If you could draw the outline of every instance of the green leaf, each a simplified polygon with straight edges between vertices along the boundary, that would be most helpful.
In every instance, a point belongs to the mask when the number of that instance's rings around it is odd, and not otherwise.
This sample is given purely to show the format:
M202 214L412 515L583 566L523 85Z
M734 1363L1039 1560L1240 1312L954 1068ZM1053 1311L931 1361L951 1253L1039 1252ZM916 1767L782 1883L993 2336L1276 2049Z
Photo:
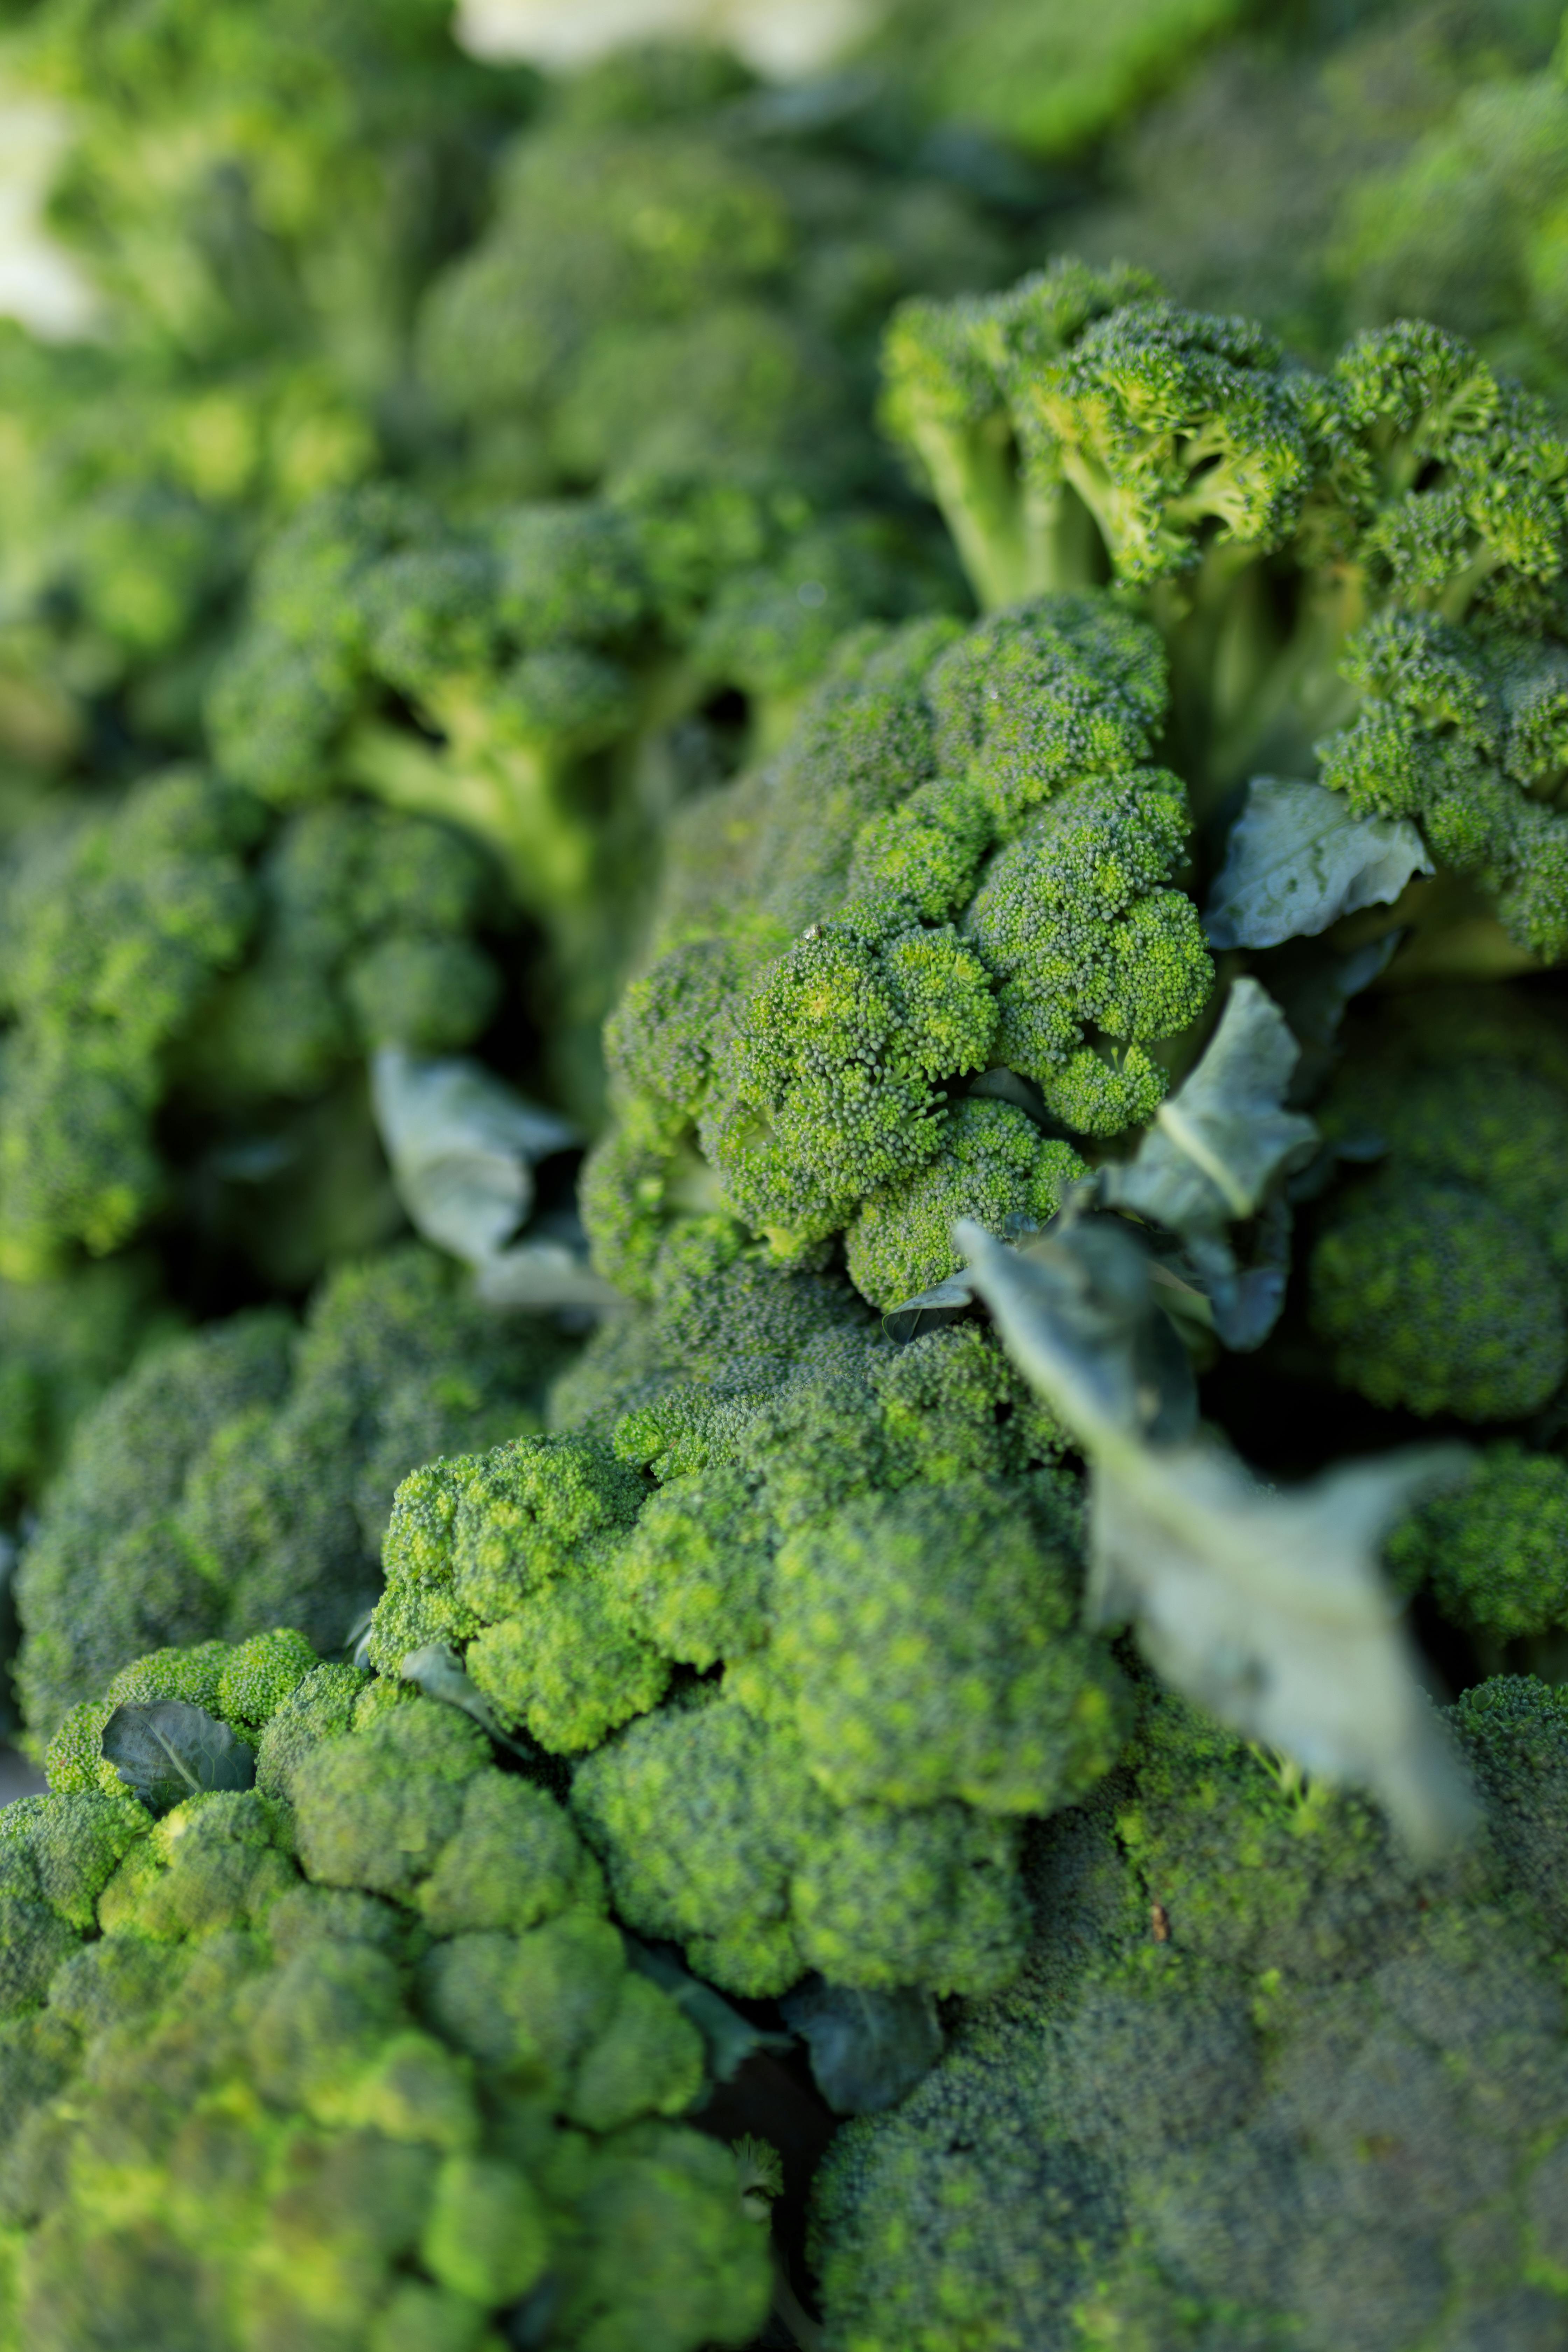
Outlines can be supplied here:
M887 2110L909 2094L942 2055L943 2037L933 1998L928 1990L904 1987L888 1991L843 1987L813 1977L780 2002L786 2022L807 2042L814 2078L828 2105L840 2115L871 2114Z
M130 1790L159 1817L195 1794L215 1791L237 1791L249 1789L255 1781L255 1752L224 1723L193 1703L172 1701L120 1705L110 1717L101 1736L100 1751Z
M471 1265L487 1263L522 1225L533 1203L533 1164L580 1141L575 1130L553 1114L530 1104L479 1063L461 1057L423 1059L397 1047L383 1047L373 1056L373 1107L400 1199L415 1227L428 1240Z
M1109 1327L1097 1361L1083 1318L1060 1311L1070 1286L965 1220L955 1235L1011 1353L1076 1437L1090 1465L1090 1578L1085 1613L1095 1626L1131 1621L1155 1670L1235 1729L1289 1757L1307 1772L1370 1789L1419 1853L1434 1853L1466 1834L1476 1815L1467 1782L1418 1681L1398 1608L1378 1570L1379 1538L1420 1492L1467 1475L1464 1449L1442 1446L1337 1467L1288 1495L1268 1489L1228 1451L1197 1435L1169 1445L1151 1443L1141 1427L1127 1334ZM1138 1244L1126 1235L1121 1279L1124 1297L1135 1286ZM1069 1258L1080 1244L1071 1228L1034 1248Z
M1233 985L1222 1019L1200 1060L1174 1095L1163 1103L1132 1160L1104 1170L1102 1197L1108 1205L1130 1209L1188 1238L1219 1234L1230 1222L1252 1217L1277 1180L1311 1155L1318 1133L1312 1120L1282 1108L1299 1051L1280 1013L1256 981L1243 977Z
M1260 777L1250 782L1245 808L1230 832L1225 865L1215 883L1204 919L1210 945L1218 949L1273 947L1290 938L1320 934L1346 913L1396 899L1411 877L1436 870L1416 828L1407 819L1360 818L1352 815L1343 795L1319 782Z

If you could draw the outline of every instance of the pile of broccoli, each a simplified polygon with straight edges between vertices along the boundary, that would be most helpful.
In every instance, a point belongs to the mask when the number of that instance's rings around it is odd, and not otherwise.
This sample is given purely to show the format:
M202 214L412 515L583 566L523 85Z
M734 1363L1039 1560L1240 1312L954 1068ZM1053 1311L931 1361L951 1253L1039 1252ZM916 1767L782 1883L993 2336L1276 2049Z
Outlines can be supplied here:
M259 12L245 0L37 0L5 14L4 86L62 108L47 212L95 306L86 340L0 336L0 1658L47 1793L0 1808L0 2352L1547 2352L1568 2330L1568 469L1563 39L1555 2L1121 0L1099 11L887 0L828 74L773 86L710 44L618 47L573 74L479 63L434 0Z

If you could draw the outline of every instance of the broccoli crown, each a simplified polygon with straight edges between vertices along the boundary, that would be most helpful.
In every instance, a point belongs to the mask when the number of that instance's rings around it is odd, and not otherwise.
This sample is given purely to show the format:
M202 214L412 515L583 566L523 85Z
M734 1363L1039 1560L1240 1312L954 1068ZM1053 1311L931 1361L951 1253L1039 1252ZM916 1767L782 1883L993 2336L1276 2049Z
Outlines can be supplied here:
M1144 763L1165 709L1165 668L1156 636L1103 593L1040 598L962 634L940 620L856 633L845 641L784 751L755 779L729 789L739 856L714 877L698 833L676 843L664 956L633 984L606 1033L617 1119L589 1161L584 1207L601 1267L626 1287L646 1289L662 1227L702 1198L720 1198L786 1262L845 1232L855 1280L884 1307L939 1281L959 1264L946 1232L954 1215L1048 1216L1080 1163L1010 1104L966 1101L963 1081L994 1062L1034 1081L1051 1117L1086 1135L1111 1134L1153 1113L1168 1082L1148 1045L1185 1030L1204 1011L1214 976L1194 904L1174 883L1186 865L1187 803L1178 779Z
M1124 1735L1124 1685L1103 1644L1078 1626L1079 1537L1074 1488L1054 1463L1058 1436L989 1334L973 1326L937 1329L901 1349L885 1338L842 1280L780 1270L723 1220L679 1226L663 1249L649 1311L595 1340L555 1398L556 1433L425 1466L400 1487L384 1549L387 1587L373 1619L368 1653L384 1675L431 1643L454 1648L497 1719L575 1762L571 1805L605 1865L618 1911L641 1933L680 1940L704 1972L747 1994L780 1993L812 1968L849 1985L949 1988L1001 1982L1016 1958L1018 1817L1066 1802L1110 1769Z
M1330 1133L1374 1135L1387 1149L1376 1171L1344 1182L1320 1216L1308 1272L1308 1305L1313 1328L1330 1349L1336 1378L1380 1403L1479 1422L1516 1421L1545 1404L1568 1372L1568 1246L1555 1172L1568 1149L1568 1085L1560 1029L1546 1008L1512 1001L1466 1012L1440 991L1429 1004L1379 1016L1358 1033L1323 1106Z
M1358 814L1415 818L1436 859L1488 892L1514 958L1556 960L1568 950L1562 814L1563 576L1568 555L1568 449L1559 420L1451 331L1417 320L1361 331L1325 372L1300 367L1251 321L1180 310L1124 272L1064 259L1004 294L902 312L887 338L885 416L942 509L977 591L993 606L1045 588L1072 592L1111 572L1130 607L1155 624L1173 666L1168 745L1205 822L1249 774L1300 772L1310 759Z
M323 1665L292 1632L143 1659L83 1707L50 1752L50 1795L7 1810L0 1833L0 2078L4 2078L5 2294L0 2342L66 2347L111 2334L150 2344L237 2347L270 2338L349 2347L481 2346L495 2317L545 2282L564 2338L602 2352L686 2352L750 2340L770 2298L766 2237L742 2213L730 2152L676 2120L704 2088L703 2044L671 1998L629 1967L597 1866L560 1803L531 1780L496 1769L485 1737L460 1713L350 1668ZM159 1711L172 1738L227 1738L252 1785L189 1796L156 1819L100 1750L112 1708Z
M1284 1777L1273 1762L1168 1697L1151 1698L1128 1764L1087 1807L1058 1814L1033 1833L1035 1941L1013 1989L961 2005L943 2061L898 2109L847 2125L816 2179L814 2231L828 2342L866 2347L1079 2347L1110 2343L1355 2345L1398 2352L1443 2337L1521 2347L1552 2340L1568 2314L1560 2230L1568 2189L1563 2011L1550 1954L1561 1937L1568 1720L1560 1694L1529 1679L1484 1684L1451 1713L1488 1805L1482 1842L1426 1875L1416 1874L1359 1801Z
M506 1322L466 1297L453 1265L411 1244L333 1273L312 1303L302 1329L279 1310L243 1314L151 1350L82 1422L17 1571L16 1593L24 1636L16 1677L33 1741L47 1741L65 1710L102 1682L116 1661L154 1643L243 1638L280 1622L331 1651L377 1591L377 1555L397 1484L418 1461L468 1441L484 1444L536 1421L542 1389L559 1361L560 1344L533 1321Z
M1396 1582L1405 1590L1430 1589L1446 1621L1501 1642L1544 1634L1568 1626L1568 1465L1556 1455L1531 1453L1514 1443L1489 1446L1466 1486L1444 1496L1430 1498L1399 1526L1388 1539L1387 1559Z
M61 1241L79 1240L100 1254L121 1244L155 1199L161 1179L146 1121L160 1095L162 1050L189 1024L218 972L240 960L255 920L254 892L243 855L260 831L260 811L247 794L183 771L144 782L115 811L64 833L47 830L9 877L5 953L0 982L12 1022L0 1107L0 1224L8 1272L22 1276L46 1269Z
M1005 242L952 180L872 160L872 143L817 124L800 140L775 120L767 137L749 136L748 110L717 74L704 86L669 52L651 48L606 62L554 97L542 121L517 138L499 171L495 211L485 235L442 274L425 299L418 333L421 372L445 409L468 427L472 465L496 479L593 482L660 464L763 453L785 457L794 472L850 482L875 473L876 458L856 394L865 347L888 303L910 289L992 282L1005 265Z
M116 805L63 830L45 814L20 843L6 890L7 932L0 987L10 1020L0 1098L0 1261L12 1276L30 1279L68 1266L73 1247L100 1255L120 1246L175 1190L156 1129L172 1102L207 1137L220 1098L314 1097L379 1044L437 1052L468 1043L487 1024L500 994L500 974L470 934L482 921L491 887L486 863L462 836L434 822L347 798L277 823L247 791L183 770L138 784Z

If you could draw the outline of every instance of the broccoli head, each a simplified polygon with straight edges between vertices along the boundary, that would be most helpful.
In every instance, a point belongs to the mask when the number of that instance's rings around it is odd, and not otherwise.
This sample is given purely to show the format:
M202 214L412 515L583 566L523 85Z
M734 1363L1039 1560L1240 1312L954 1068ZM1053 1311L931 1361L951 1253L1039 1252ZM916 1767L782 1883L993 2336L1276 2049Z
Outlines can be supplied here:
M1395 1581L1404 1591L1430 1590L1445 1620L1498 1645L1544 1635L1568 1628L1568 1465L1554 1454L1531 1453L1514 1443L1489 1446L1464 1487L1426 1502L1388 1538L1387 1558Z
M83 1422L17 1572L17 1604L24 1633L16 1676L32 1739L47 1741L64 1710L101 1682L116 1660L154 1643L240 1639L282 1622L335 1650L378 1589L377 1556L395 1488L415 1464L471 1435L483 1442L535 1423L544 1384L559 1363L560 1343L531 1319L510 1323L463 1297L455 1268L422 1248L408 1244L365 1264L342 1266L316 1297L301 1329L279 1309L240 1315L152 1350Z
M571 1806L605 1865L617 1910L641 1934L681 1941L705 1974L750 1995L781 1992L812 1969L849 1986L952 1988L1001 1982L1016 1958L1018 1818L1066 1803L1110 1769L1126 1730L1125 1686L1104 1644L1078 1625L1081 1537L1074 1485L1056 1465L1060 1437L988 1333L966 1324L895 1346L840 1278L786 1270L717 1218L678 1226L662 1246L651 1307L602 1331L555 1393L556 1434L423 1467L399 1488L367 1650L384 1675L434 1643L459 1653L480 1705L573 1766Z
M752 782L729 788L740 855L710 888L697 830L677 841L664 952L629 990L607 1030L616 1122L596 1147L584 1178L584 1213L602 1269L630 1288L646 1289L664 1230L692 1208L723 1202L787 1263L845 1233L852 1275L867 1297L886 1307L952 1272L952 1219L1048 1217L1082 1164L1064 1139L1043 1137L1017 1106L1033 1086L1048 1118L1082 1135L1112 1135L1154 1114L1169 1079L1151 1048L1193 1027L1209 998L1214 971L1194 904L1180 887L1188 863L1186 795L1175 776L1144 764L1165 707L1165 667L1156 636L1107 596L1079 593L1037 599L962 635L936 621L846 640L785 751ZM1009 1102L970 1097L965 1082L992 1064L1011 1073Z
M1568 1102L1559 1032L1546 1005L1509 1000L1467 1013L1441 991L1428 1003L1382 1013L1358 1026L1323 1107L1329 1133L1375 1137L1387 1150L1376 1171L1344 1180L1321 1213L1308 1269L1308 1313L1341 1381L1381 1403L1485 1423L1522 1419L1546 1403L1568 1371L1564 1228L1553 1173L1568 1143Z
M1438 890L1424 912L1453 969L1516 970L1564 953L1563 819L1555 805L1562 768L1562 583L1568 557L1568 462L1560 422L1455 333L1416 319L1362 331L1323 372L1289 362L1271 337L1247 320L1180 310L1124 272L1064 260L1002 295L911 307L889 330L885 414L944 513L978 593L994 606L1044 590L1079 593L1111 573L1122 592L1124 626L1138 614L1155 626L1171 665L1171 712L1163 749L1187 784L1200 824L1229 816L1228 796L1251 775L1319 772L1361 814L1415 818L1438 866L1473 884L1495 920L1484 940Z
M320 1665L296 1635L269 1633L239 1648L163 1654L127 1669L51 1751L51 1794L7 1810L0 1834L0 2062L5 2082L5 2343L67 2347L111 2333L150 2344L240 2347L257 2337L343 2347L480 2347L502 2313L544 2283L567 2340L609 2352L684 2352L750 2341L770 2300L767 2242L742 2213L729 2151L677 2120L704 2088L703 2042L671 1998L630 1967L595 1864L558 1801L528 1779L496 1769L487 1739L461 1713L350 1668ZM255 1785L193 1794L156 1819L100 1752L112 1705L161 1717L172 1743L227 1737Z
M1168 1698L1152 1699L1127 1767L1085 1808L1058 1814L1033 1833L1035 1939L1017 1983L995 1997L962 2004L944 2059L897 2110L845 2126L814 2183L814 2238L828 2340L876 2348L1274 2342L1405 2352L1432 2340L1546 2343L1562 2331L1568 2285L1556 2235L1564 2209L1563 2013L1546 1955L1559 1932L1568 1725L1559 1694L1538 1683L1498 1681L1468 1696L1452 1716L1488 1804L1480 1844L1419 1874L1359 1801L1282 1779L1270 1760Z
M10 1020L0 1113L0 1261L14 1278L35 1279L68 1270L74 1252L110 1253L177 1198L189 1164L232 1141L232 1126L279 1113L282 1102L321 1102L384 1043L434 1053L468 1043L487 1025L501 992L498 971L475 937L489 911L493 881L483 856L447 826L348 798L278 821L247 791L184 770L134 786L118 803L63 829L45 815L20 842L6 895L10 918L0 988Z

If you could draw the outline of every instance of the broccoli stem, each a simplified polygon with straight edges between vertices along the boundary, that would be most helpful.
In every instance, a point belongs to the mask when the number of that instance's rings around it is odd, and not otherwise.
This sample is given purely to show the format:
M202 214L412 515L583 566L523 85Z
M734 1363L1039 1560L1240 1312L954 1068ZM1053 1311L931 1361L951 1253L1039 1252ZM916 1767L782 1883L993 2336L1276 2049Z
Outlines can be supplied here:
M384 720L369 719L355 725L343 747L342 764L346 780L393 806L454 823L479 835L495 851L521 905L553 925L563 903L580 899L589 887L595 862L594 832L568 805L566 765L524 744L501 742L491 727L450 729L446 745L431 744Z

